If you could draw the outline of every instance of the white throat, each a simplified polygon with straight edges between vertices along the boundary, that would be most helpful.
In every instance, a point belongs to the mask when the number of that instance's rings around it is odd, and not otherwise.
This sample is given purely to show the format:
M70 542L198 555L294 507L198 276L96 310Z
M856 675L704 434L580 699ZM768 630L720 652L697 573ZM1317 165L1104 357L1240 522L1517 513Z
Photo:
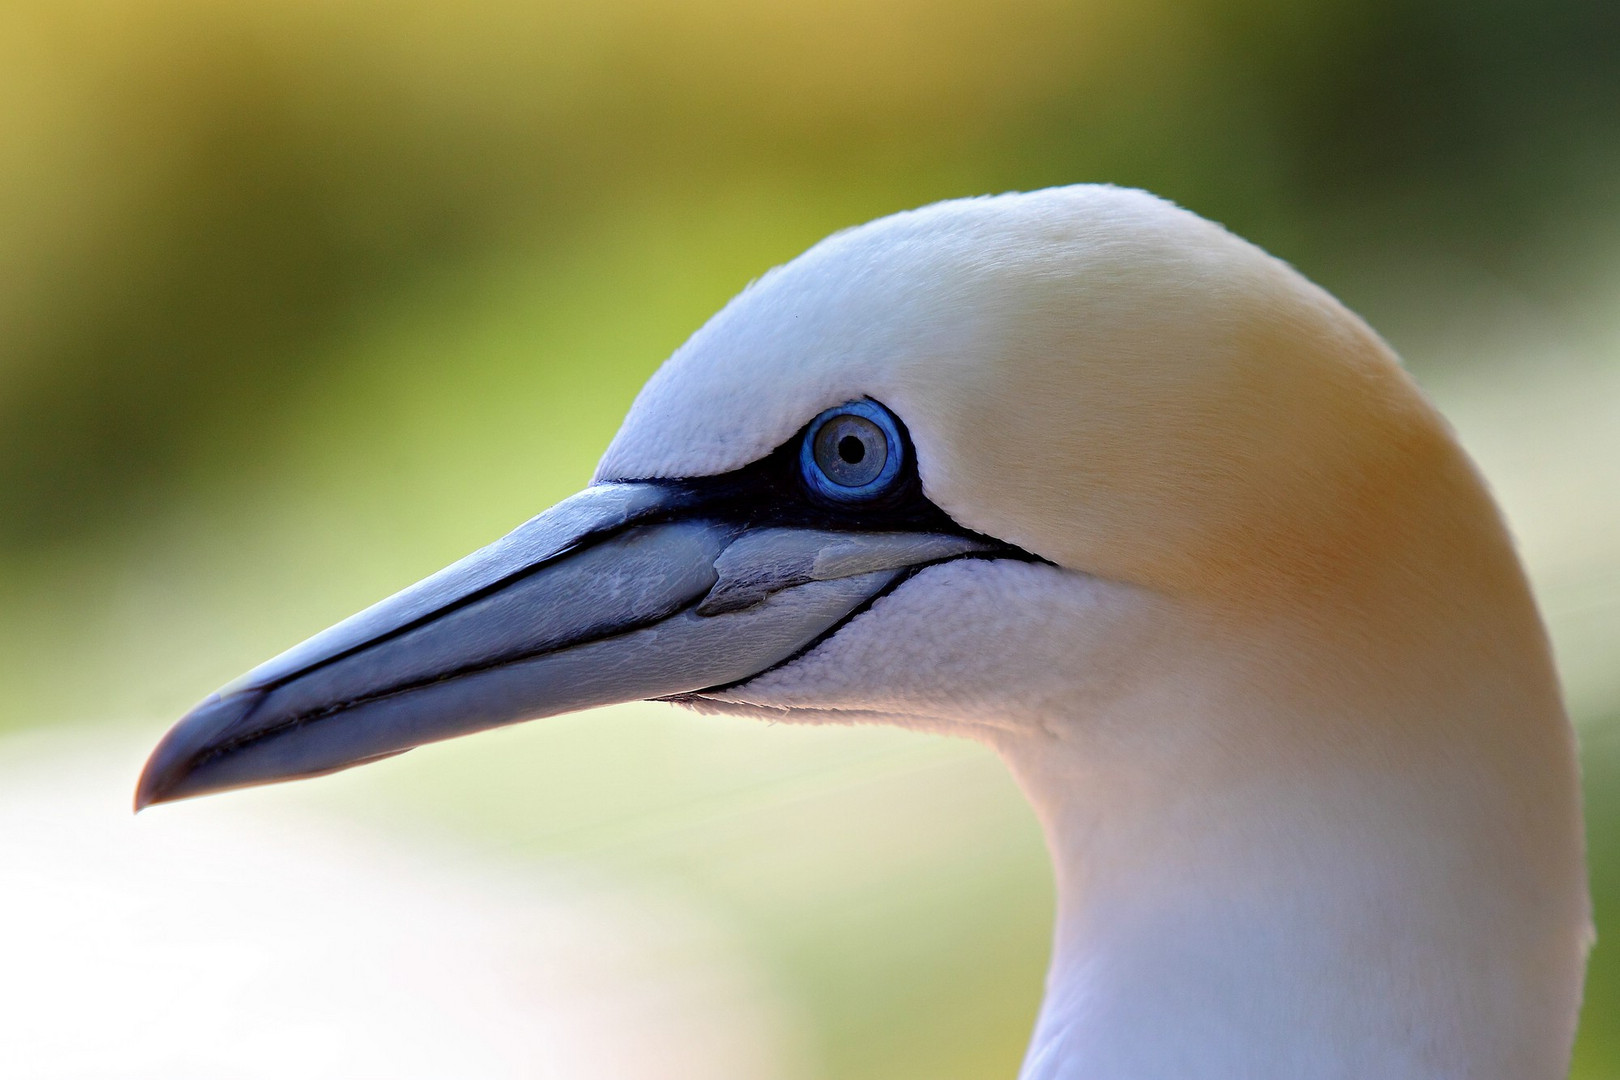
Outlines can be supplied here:
M1552 1080L1566 1076L1589 932L1566 730L1557 702L1510 673L1487 693L1413 695L1411 682L1392 672L1390 692L1311 704L1224 667L1218 681L1200 681L1196 657L1181 673L1076 724L1049 717L1039 732L995 739L1043 822L1058 881L1058 919L1046 998L1020 1080L1149 1080L1468 1077L1474 1080ZM1430 734L1391 744L1391 728ZM1277 732L1312 731L1293 746Z

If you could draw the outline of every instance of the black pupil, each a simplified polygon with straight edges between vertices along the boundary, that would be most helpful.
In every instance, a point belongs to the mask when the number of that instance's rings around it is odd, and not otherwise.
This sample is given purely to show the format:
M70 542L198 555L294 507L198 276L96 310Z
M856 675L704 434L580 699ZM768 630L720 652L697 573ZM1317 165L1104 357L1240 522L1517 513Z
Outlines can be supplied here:
M814 468L824 480L838 487L868 494L872 485L885 475L884 470L889 461L889 450L884 430L871 420L858 414L838 413L828 417L819 425L806 448Z

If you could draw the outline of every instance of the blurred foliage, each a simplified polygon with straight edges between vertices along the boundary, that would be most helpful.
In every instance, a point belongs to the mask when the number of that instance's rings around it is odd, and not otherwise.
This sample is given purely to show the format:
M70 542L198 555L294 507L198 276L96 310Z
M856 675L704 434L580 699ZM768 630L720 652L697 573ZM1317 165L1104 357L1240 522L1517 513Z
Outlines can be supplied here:
M340 333L359 311L420 278L516 244L541 252L603 227L629 199L679 207L766 181L788 202L842 193L844 207L816 230L943 196L1092 179L1147 186L1230 225L1334 284L1367 238L1452 249L1493 273L1531 277L1547 271L1541 245L1589 229L1592 202L1615 206L1620 116L1620 7L1608 1L1429 0L1296 4L1259 0L1136 4L901 2L531 4L486 0L450 8L415 0L294 0L233 6L194 0L13 0L0 11L0 482L0 544L13 548L52 543L149 507L187 459L248 453L278 413L327 377L311 344Z
M654 0L592 5L508 0L290 0L232 5L196 0L0 0L0 640L0 727L98 717L167 718L250 663L458 556L580 485L641 381L678 342L745 282L836 228L937 198L1093 179L1146 187L1218 220L1301 266L1403 345L1416 340L1447 279L1488 280L1571 319L1610 284L1620 241L1620 5L1610 0L1186 0L1182 3ZM617 845L626 867L676 879L730 912L812 1020L826 1076L1010 1076L1034 1012L1051 900L1037 833L1003 777L947 761L942 787L903 781L904 803L860 802L835 837L805 812L737 826L739 838ZM524 832L545 821L614 819L609 802L661 821L681 798L693 744L607 723L549 770L470 744L355 775L393 791L387 814L439 812L518 859L575 855L576 834ZM1599 924L1620 921L1620 725L1586 716L1588 803ZM874 822L928 827L894 806L950 807L985 830L956 851L887 867L898 846L855 852ZM1581 1080L1620 1075L1620 965L1598 950L1576 1063ZM738 856L784 847L828 846L816 886ZM813 752L795 740L775 752L783 766ZM584 789L569 776L635 778ZM830 872L868 864L860 887ZM440 772L461 753L477 765Z

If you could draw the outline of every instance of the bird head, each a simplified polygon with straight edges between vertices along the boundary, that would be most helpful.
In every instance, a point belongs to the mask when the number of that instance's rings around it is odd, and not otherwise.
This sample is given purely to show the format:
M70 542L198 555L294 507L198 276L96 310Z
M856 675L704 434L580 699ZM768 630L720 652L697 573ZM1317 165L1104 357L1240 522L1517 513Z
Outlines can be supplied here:
M163 739L140 782L137 804L327 772L477 729L607 703L653 697L801 719L879 719L970 734L1065 729L1114 698L1164 681L1168 670L1215 666L1209 651L1294 652L1329 628L1392 640L1424 631L1419 618L1391 628L1388 608L1427 610L1412 597L1515 587L1518 572L1488 498L1452 440L1381 341L1359 319L1287 266L1203 219L1139 191L1085 186L937 204L837 234L752 284L687 341L642 390L589 487L490 546L257 668L204 701Z

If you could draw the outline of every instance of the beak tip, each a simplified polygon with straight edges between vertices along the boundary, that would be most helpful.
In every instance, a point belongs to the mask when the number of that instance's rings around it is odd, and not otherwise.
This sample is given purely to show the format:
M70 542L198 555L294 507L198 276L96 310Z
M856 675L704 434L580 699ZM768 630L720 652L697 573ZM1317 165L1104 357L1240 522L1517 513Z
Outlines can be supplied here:
M171 751L171 739L165 738L153 752L142 769L134 794L133 809L137 814L148 807L174 798L175 789L185 776L184 758L167 751Z
M133 800L133 813L138 814L148 807L164 800L163 786L158 779L151 759L143 769L136 787Z
M150 806L214 790L197 775L200 764L237 721L253 709L259 696L251 693L224 698L219 694L210 695L165 733L146 761L137 783L133 801L134 812L138 813Z

